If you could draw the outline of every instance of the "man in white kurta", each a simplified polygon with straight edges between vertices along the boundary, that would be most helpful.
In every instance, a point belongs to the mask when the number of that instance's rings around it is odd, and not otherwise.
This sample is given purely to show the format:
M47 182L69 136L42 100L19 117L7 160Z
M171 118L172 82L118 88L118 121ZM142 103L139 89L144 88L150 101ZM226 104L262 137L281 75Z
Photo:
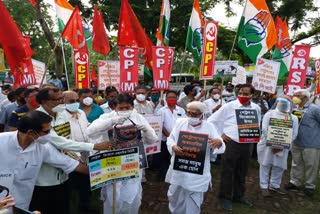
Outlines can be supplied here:
M166 182L171 184L168 191L169 207L171 213L182 214L193 214L200 213L200 208L204 198L204 194L208 189L211 182L210 163L210 153L223 153L225 149L225 145L215 129L211 124L202 119L206 108L205 104L197 101L187 104L187 112L188 118L184 118L178 119L167 141L167 146L170 153L172 155L171 162L166 178ZM185 131L208 135L208 142L205 157L204 169L202 175L179 171L173 169L175 154L183 153L183 149L176 145L179 137L180 131Z
M125 125L132 125L131 120L136 124L138 129L142 131L142 138L144 143L152 143L158 140L158 138L155 132L143 116L137 113L133 108L133 99L130 95L126 94L120 94L117 99L116 110L110 113L102 115L90 125L86 131L86 133L89 137L94 138L103 136L103 140L109 140L107 133L109 129L113 128L114 124ZM116 184L116 212L120 214L124 213L129 214L137 214L139 210L141 204L142 192L141 180L142 174L142 169L139 172L139 178L118 182ZM104 213L108 214L112 212L113 192L113 185L109 184L101 189L101 197L104 202Z
M280 186L283 173L287 168L287 161L289 149L277 149L266 145L270 118L274 118L284 120L292 120L293 124L292 131L291 142L295 139L298 133L298 120L296 116L290 113L291 106L290 102L290 98L286 96L281 96L283 97L276 100L276 108L267 112L264 116L262 124L262 136L257 146L258 161L260 165L259 172L260 181L260 185L261 191L263 196L269 196L268 188L271 190L281 193L284 193L280 190ZM271 177L269 183L269 175L271 169Z

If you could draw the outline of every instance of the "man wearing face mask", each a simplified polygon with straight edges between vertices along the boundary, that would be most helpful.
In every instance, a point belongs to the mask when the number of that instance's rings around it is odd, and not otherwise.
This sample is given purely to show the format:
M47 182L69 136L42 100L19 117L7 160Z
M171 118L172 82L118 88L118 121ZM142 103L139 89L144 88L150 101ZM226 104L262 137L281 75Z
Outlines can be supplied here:
M15 94L16 100L15 102L8 105L2 110L1 109L0 122L0 132L4 131L4 132L8 131L8 125L9 119L13 111L17 108L22 106L26 103L24 99L24 91L28 88L24 87L20 87L15 90Z
M245 189L245 180L248 169L248 166L250 158L250 153L252 144L248 143L240 143L240 137L241 123L238 127L238 122L236 112L244 112L248 110L249 112L253 113L254 120L258 122L251 125L259 126L261 118L260 107L250 101L254 92L253 86L249 84L244 84L239 87L238 99L230 102L224 105L217 111L209 117L207 121L213 124L218 131L218 133L223 133L222 137L226 145L226 150L222 157L222 165L220 189L219 197L221 198L223 205L222 205L225 210L232 211L232 201L240 203L251 207L252 203L244 197ZM254 140L256 140L255 136Z
M154 109L154 113L157 114L158 114L160 108L162 108L165 104L165 102L162 96L161 101L160 98L160 90L157 90L153 88L151 91L150 96L151 101L154 105L155 106Z
M142 85L138 85L135 89L135 94L136 98L134 101L134 109L140 114L152 114L154 111L155 106L153 102L146 100L147 90L147 88L146 87Z
M170 158L171 156L167 148L167 138L170 134L178 118L186 117L185 116L185 110L178 106L177 105L177 93L174 91L168 91L166 94L167 105L161 108L160 108L159 112L162 116L162 121L163 125L162 132L161 151L160 156L160 163L161 161L160 168L159 177L160 181L164 181L165 179L166 174L170 164Z
M19 107L13 111L9 119L8 124L9 128L8 129L9 131L13 131L17 130L17 121L24 115L28 112L32 111L39 107L39 105L36 100L36 96L37 96L39 90L36 88L29 88L25 90L24 94L24 98L26 102L26 104L20 107Z
M84 111L85 112L87 116L87 120L91 123L102 115L104 112L102 108L94 103L93 102L93 95L91 89L84 88L86 89L80 89L78 93L79 95L80 105L80 109Z
M170 166L166 176L166 182L170 184L168 192L169 208L171 213L195 214L200 213L200 208L204 198L204 193L207 192L211 181L210 162L210 154L223 153L225 149L225 146L220 136L217 132L213 125L204 120L203 119L203 114L206 110L206 105L198 101L195 101L188 104L186 113L188 117L179 119L177 121L167 140L167 148L172 156ZM179 138L180 132L186 132L208 136L207 146L205 156L203 175L179 171L173 169L175 155L184 156L184 149L178 146L177 143Z
M206 118L208 118L212 114L221 108L222 105L226 103L225 102L222 98L221 100L221 90L219 88L215 87L214 87L209 90L210 98L204 101L205 106L206 104L207 110L205 114Z
M115 110L110 113L104 114L90 125L86 131L87 135L92 138L96 138L103 135L105 140L109 139L109 137L106 130L113 128L116 125L124 125L122 126L132 125L132 121L136 124L137 128L142 132L142 138L144 143L152 143L158 140L157 136L155 132L146 120L141 114L138 114L136 110L133 110L133 99L130 95L125 93L126 94L119 94L116 100L116 105ZM139 173L139 178L127 180L128 181L117 182L116 188L116 209L117 213L125 213L138 214L141 203L142 191L141 181L142 175L142 169ZM113 196L113 185L109 184L101 189L101 197L104 202L104 214L108 214L112 212Z
M293 103L297 105L296 111L300 112L299 116L301 117L299 125L299 129L298 134L295 140L293 141L291 150L292 154L292 165L291 167L290 182L284 187L288 190L298 190L304 186L304 193L308 196L312 197L314 195L318 176L319 163L320 157L320 131L320 108L314 104L310 100L310 94L307 89L299 89L294 92L293 99Z
M41 143L48 135L51 130L51 122L52 118L48 115L39 111L33 111L28 113L19 120L17 126L17 131L2 133L0 135L0 155L1 159L0 164L0 171L13 177L13 183L9 190L14 199L14 202L17 207L28 210L32 195L32 194L41 165L46 164L60 169L67 173L74 171L88 174L88 167L62 154L49 143L43 144ZM54 205L59 206L56 201L51 201ZM55 213L61 213L60 211Z
M287 169L287 161L289 149L283 149L272 146L267 145L268 130L270 125L270 119L287 120L285 121L292 120L292 126L288 128L292 128L292 133L289 137L291 142L296 138L298 131L298 121L297 117L291 114L291 110L292 106L290 97L284 95L276 100L274 109L267 112L264 116L262 124L262 134L260 142L257 145L257 149L258 161L260 165L259 169L260 187L262 196L266 197L270 196L269 190L282 194L286 194L280 188L283 172ZM271 178L269 179L270 170L271 172Z
M105 142L97 144L76 141L69 138L71 131L70 123L68 116L63 112L66 108L63 102L63 96L61 90L57 88L52 88L48 87L40 90L36 98L40 106L37 110L45 113L51 116L52 120L51 123L52 129L47 139L41 139L48 142L58 149L74 151L79 152L83 151L104 150L109 148L109 142ZM39 173L31 204L31 208L42 211L45 213L68 213L69 201L70 201L67 188L68 175L64 173L60 170L46 164L43 164ZM55 200L55 204L51 202Z

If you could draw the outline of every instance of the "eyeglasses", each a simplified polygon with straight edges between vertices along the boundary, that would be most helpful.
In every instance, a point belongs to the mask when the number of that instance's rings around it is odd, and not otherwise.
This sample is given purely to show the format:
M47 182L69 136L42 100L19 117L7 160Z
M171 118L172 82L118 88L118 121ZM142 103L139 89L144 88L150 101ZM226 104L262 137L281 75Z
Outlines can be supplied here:
M198 117L203 113L199 113L187 111L186 114L187 116L194 117Z

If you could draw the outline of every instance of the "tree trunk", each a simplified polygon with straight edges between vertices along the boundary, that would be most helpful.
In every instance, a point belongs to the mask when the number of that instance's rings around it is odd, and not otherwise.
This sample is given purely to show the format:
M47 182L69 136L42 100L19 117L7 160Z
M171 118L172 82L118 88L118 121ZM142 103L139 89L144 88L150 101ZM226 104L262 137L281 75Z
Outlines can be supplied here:
M63 56L61 46L59 45L60 37L56 43L53 37L53 35L45 20L43 16L40 7L40 2L41 4L42 0L37 0L36 11L36 15L37 19L41 26L45 36L52 50L52 52L50 55L46 64L46 69L47 69L51 61L52 60L54 60L55 64L55 72L59 78L62 75L63 71ZM54 58L52 59L52 58L54 54Z

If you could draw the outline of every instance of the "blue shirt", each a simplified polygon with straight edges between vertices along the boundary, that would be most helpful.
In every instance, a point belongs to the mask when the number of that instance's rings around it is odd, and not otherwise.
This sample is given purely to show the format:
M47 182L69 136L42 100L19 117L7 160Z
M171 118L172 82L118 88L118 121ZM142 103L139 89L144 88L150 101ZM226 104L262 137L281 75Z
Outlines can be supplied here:
M89 123L93 123L92 122L100 117L100 115L104 114L104 113L103 109L99 106L93 103L92 105L92 109L90 113L87 115L87 119ZM80 109L83 110L83 109L80 105Z
M17 127L17 124L18 120L28 112L29 112L29 110L27 106L26 105L22 105L24 106L19 107L13 111L12 112L12 113L9 118L8 125L9 126L13 127Z

